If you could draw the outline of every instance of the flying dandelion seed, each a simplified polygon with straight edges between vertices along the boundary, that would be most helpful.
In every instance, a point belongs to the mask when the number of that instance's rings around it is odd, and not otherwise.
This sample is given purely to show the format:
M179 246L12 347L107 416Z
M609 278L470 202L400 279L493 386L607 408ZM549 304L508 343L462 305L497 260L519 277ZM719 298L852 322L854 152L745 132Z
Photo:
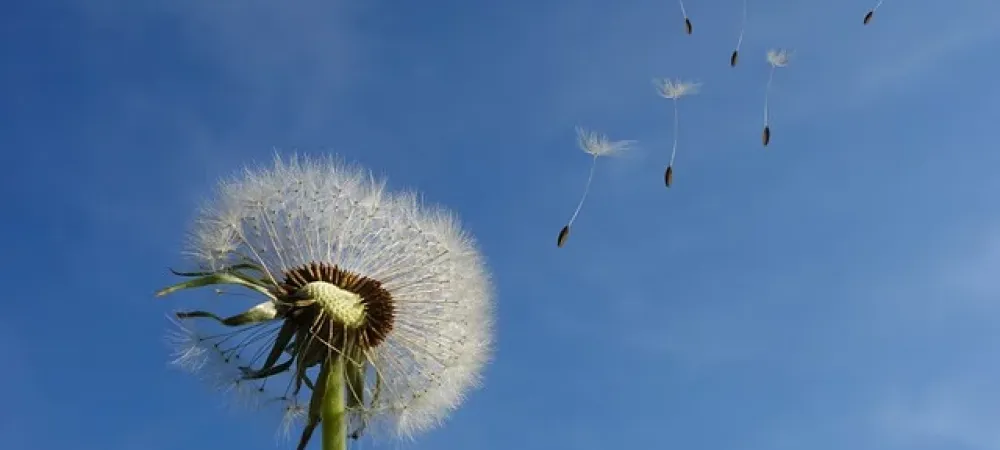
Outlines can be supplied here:
M680 7L684 20L686 34L691 35L693 32L693 26L691 21L689 17L686 12L685 6L683 0L679 0Z
M576 129L578 145L581 150L593 157L585 188L576 208L567 224L561 229L557 239L557 247L563 247L569 235L572 226L579 214L590 190L596 167L597 159L602 156L608 156L615 155L628 150L635 141L628 140L616 141L611 141L604 135L578 127Z
M239 314L225 318L206 311L189 311L175 314L184 327L174 335L174 364L207 376L218 387L266 393L269 403L283 404L282 429L303 422L298 449L303 450L320 424L323 450L345 450L347 438L357 438L367 431L371 436L410 437L436 426L460 404L466 392L478 384L492 345L492 294L487 270L472 240L447 211L422 205L414 194L384 193L384 184L362 170L327 159L315 160L293 158L287 163L276 157L274 168L246 169L244 176L221 183L216 199L199 213L187 252L199 266L199 272L174 274L191 279L158 291L159 297L184 289L216 285L235 285L256 293L260 303ZM216 322L217 333L197 333L190 326L193 320Z
M762 142L765 147L769 144L771 135L769 123L769 97L774 75L776 68L786 67L790 58L790 54L787 50L781 49L772 49L767 51L767 60L771 67L765 91L764 114L764 127L762 135Z
M863 22L864 25L868 25L872 19L874 14L882 4L884 0L879 0L873 8L868 11L864 17Z
M678 99L684 96L697 94L703 84L694 82L687 82L679 80L661 79L656 79L654 83L660 96L672 100L673 106L673 141L671 154L669 162L665 172L665 184L667 188L671 187L673 178L673 167L678 145L679 122Z
M730 62L730 67L734 67L738 64L739 53L744 37L748 14L747 0L742 0L742 16L738 41L734 50L731 55Z

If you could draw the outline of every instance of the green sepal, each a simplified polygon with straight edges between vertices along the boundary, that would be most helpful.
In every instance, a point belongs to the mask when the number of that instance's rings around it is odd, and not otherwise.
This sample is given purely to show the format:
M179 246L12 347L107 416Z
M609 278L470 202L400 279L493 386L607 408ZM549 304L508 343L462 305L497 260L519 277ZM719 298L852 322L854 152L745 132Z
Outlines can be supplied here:
M365 365L354 360L354 358L348 358L345 362L345 377L347 392L348 395L346 401L348 409L357 409L364 406L365 370Z
M378 371L373 370L375 378L375 384L371 400L369 404L370 409L375 409L375 404L379 401L383 383L383 379Z
M266 286L275 286L275 282L269 275L264 267L253 263L242 263L224 267L215 271L192 272L180 272L173 269L169 269L172 274L185 277L195 277L206 276L221 273L227 273L235 275L248 281ZM243 272L245 271L255 271L259 273L260 277L254 277Z
M232 327L263 322L275 319L277 314L271 301L267 301L259 304L242 313L227 318L223 318L213 313L204 311L195 311L179 312L175 314L179 319L194 318L210 318L219 322L224 325Z
M360 423L358 424L356 429L352 431L351 438L356 440L362 435L366 426L366 420L363 410L365 406L364 400L365 396L365 377L367 365L363 358L363 353L360 351L352 351L350 355L346 357L344 364L346 391L346 403L347 411L359 419Z
M330 375L334 371L331 369L341 369L338 367L330 367L334 365L329 363L323 363L321 367L317 380L316 386L310 399L307 421L303 429L297 449L298 450L305 450L306 447L315 429L323 418L325 394L330 384L336 384L338 375L334 375L334 379L330 379ZM339 376L342 380L342 368ZM322 449L327 450L327 446L325 444ZM323 443L326 444L325 438Z
M285 351L291 340L294 337L296 325L290 320L285 320L271 349L265 361L261 371L266 370L276 364L283 351ZM296 355L294 353L290 356L294 359Z
M239 285L263 294L276 301L274 294L258 281L253 280L241 275L233 273L222 272L206 275L198 278L173 285L156 292L156 297L163 297L179 290L202 287L211 285L228 284Z
M315 391L315 386L313 382L309 378L307 374L303 374L298 382L299 382L299 385L303 384L311 390Z
M375 378L375 382L372 391L372 395L367 407L371 411L375 410L376 403L379 401L383 382L380 373L376 370L372 370ZM351 433L351 438L355 440L359 439L363 434L367 425L371 412L362 410L357 413L362 423Z
M289 358L286 362L257 370L253 370L249 367L239 367L243 375L242 379L246 380L259 379L263 379L283 372L289 370L294 360Z
M237 273L241 270L252 270L260 272L262 275L266 275L267 273L262 266L251 263L240 263L225 267L221 269L211 271L199 272L181 272L169 269L174 275L186 277L198 277L224 272L235 272Z
M297 348L295 352L296 358L296 363L294 381L295 386L293 391L296 396L300 391L304 380L308 380L307 373L308 366L305 360L310 349L308 342L301 334L296 340ZM302 333L308 333L308 330L307 330Z

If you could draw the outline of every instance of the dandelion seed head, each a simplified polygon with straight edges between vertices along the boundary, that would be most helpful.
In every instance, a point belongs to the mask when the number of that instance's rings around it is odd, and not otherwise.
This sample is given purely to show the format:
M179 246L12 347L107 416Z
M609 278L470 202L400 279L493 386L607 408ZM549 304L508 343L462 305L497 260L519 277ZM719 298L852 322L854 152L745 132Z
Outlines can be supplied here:
M790 61L791 55L790 51L783 49L771 49L767 51L767 60L770 65L774 67L786 67Z
M581 127L576 128L578 144L581 150L595 157L615 155L629 150L636 141L630 140L610 141L606 135L587 130Z
M349 412L351 424L364 424L394 437L408 437L438 425L459 405L468 391L479 384L482 369L489 359L493 343L492 287L485 263L474 242L450 211L424 204L415 193L386 193L385 183L367 171L329 158L314 159L294 157L286 161L276 156L273 166L249 168L220 184L216 195L200 209L185 252L203 270L215 273L248 263L260 268L262 283L266 281L276 314L249 325L197 342L189 335L176 340L175 364L208 372L231 388L241 388L240 383L260 386L273 378L249 367L261 365L271 348L277 348L283 325L292 322L296 338L282 341L297 365L283 368L294 373L284 387L285 405L309 405L296 396L327 352L351 352L364 369L363 385L357 389L365 402ZM593 153L607 154L624 146L596 138L591 145ZM221 367L211 363L213 353L242 359L243 363Z
M698 94L703 83L698 82L684 81L677 79L663 79L654 79L654 84L659 95L665 98L672 99L677 99L684 96Z

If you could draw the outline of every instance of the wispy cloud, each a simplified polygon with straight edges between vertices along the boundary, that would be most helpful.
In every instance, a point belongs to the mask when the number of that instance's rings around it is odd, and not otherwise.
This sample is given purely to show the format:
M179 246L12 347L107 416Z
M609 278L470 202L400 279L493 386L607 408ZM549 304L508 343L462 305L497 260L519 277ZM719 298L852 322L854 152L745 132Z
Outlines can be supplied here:
M994 300L1000 296L1000 224L987 230L969 230L971 235L979 238L969 243L970 248L964 256L945 259L942 265L940 275L943 286L955 292L955 298L1000 310L1000 304Z
M889 394L875 407L871 418L874 428L885 442L896 448L959 448L971 450L991 450L1000 449L1000 430L996 425L1000 420L1000 396L996 395L995 380L998 374L995 369L972 376L965 375L933 382L915 389L906 387L890 390Z
M36 358L28 354L32 348L19 334L20 328L4 320L0 320L0 351L3 356L4 368L0 373L0 385L5 386L4 402L5 406L0 414L0 440L7 448L36 448L45 447L39 443L46 442L43 429L36 420L35 411L48 408L51 398L36 382L35 364Z

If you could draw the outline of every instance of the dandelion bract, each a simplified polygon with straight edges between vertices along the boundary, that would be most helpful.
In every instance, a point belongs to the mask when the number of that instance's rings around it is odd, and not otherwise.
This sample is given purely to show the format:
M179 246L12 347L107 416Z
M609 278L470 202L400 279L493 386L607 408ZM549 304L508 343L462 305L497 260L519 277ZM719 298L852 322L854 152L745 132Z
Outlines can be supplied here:
M492 294L487 269L474 243L448 211L423 205L414 194L385 192L384 183L363 170L333 160L292 157L288 162L276 157L273 167L248 169L239 177L221 183L215 198L198 213L187 251L198 270L179 274L188 280L157 292L160 296L188 288L222 284L247 291L257 304L240 314L224 318L206 310L176 313L180 329L174 336L176 364L210 378L217 386L247 391L267 397L257 405L282 405L286 420L282 428L299 419L304 422L298 448L303 450L317 426L322 425L323 449L343 449L347 438L365 434L408 437L439 424L478 383L492 344ZM206 331L196 320L216 329Z
M771 136L769 109L769 97L774 76L774 72L778 68L786 67L790 58L790 54L788 50L780 49L772 49L767 51L767 60L770 66L770 70L765 90L764 115L764 128L762 134L762 142L765 147L769 144Z
M609 140L607 136L578 127L576 129L578 147L584 152L592 156L590 169L583 193L568 223L561 229L557 239L557 247L563 247L570 233L571 227L577 218L588 195L595 171L597 159L602 156L614 155L627 150L635 141L628 140L614 141Z
M654 83L660 96L671 100L673 105L673 138L672 149L669 162L665 172L665 184L668 188L671 187L673 178L673 168L678 146L679 122L679 116L678 99L685 96L697 94L700 91L701 83L687 81L666 79L656 79Z

